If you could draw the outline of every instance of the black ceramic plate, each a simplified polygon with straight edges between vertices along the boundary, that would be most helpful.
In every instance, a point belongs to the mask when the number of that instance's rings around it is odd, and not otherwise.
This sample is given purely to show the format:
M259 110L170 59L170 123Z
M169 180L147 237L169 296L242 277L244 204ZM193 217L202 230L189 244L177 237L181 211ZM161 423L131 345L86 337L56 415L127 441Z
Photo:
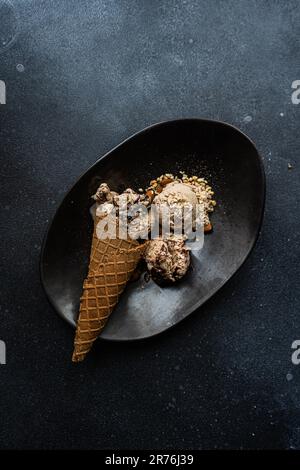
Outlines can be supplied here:
M224 285L245 261L256 241L262 221L265 196L265 179L262 161L254 145L242 132L230 125L221 122L197 119L186 119L160 123L147 128L131 137L112 150L94 164L77 182L67 194L56 213L46 235L41 258L41 277L47 295L57 312L73 326L76 322L83 280L87 271L93 223L89 211L91 204L90 196L94 193L99 183L105 181L115 190L121 191L127 187L136 189L147 186L150 180L165 172L177 174L181 169L191 175L202 175L212 184L218 204L212 218L214 232L205 237L204 247L200 253L192 256L192 268L180 284L169 287L160 287L152 281L146 283L143 277L127 286L101 337L110 340L130 340L144 338L157 334L176 324L198 308Z

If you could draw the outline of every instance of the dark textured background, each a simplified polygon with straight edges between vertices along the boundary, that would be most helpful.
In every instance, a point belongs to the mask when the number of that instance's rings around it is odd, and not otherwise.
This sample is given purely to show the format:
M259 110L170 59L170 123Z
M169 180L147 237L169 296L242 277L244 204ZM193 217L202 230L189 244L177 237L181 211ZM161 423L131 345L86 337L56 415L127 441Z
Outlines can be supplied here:
M300 337L299 287L299 131L300 107L291 103L291 81L299 79L300 5L298 1L178 1L14 0L14 13L0 3L0 78L7 84L7 104L0 107L1 157L1 283L0 338L7 343L7 365L0 367L0 448L300 448L300 368L291 363L291 342ZM238 126L254 140L264 160L267 179L267 205L262 233L255 251L236 277L199 311L174 329L152 340L130 344L98 342L85 364L75 366L70 361L73 339L73 330L57 316L46 300L39 280L39 255L44 232L67 188L102 154L134 132L156 121L190 116L220 119Z

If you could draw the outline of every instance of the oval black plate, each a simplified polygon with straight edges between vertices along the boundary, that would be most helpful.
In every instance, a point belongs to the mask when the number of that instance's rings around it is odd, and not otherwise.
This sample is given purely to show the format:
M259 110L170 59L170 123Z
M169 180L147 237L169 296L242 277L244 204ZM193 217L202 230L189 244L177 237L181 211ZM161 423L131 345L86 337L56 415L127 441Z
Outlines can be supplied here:
M205 236L205 244L199 255L192 255L192 269L178 285L169 287L160 287L152 281L146 283L143 278L128 285L101 336L110 340L129 340L145 338L162 332L188 316L222 287L246 260L257 239L262 220L265 197L265 179L262 161L253 143L239 130L228 124L216 121L197 119L185 119L154 124L126 140L97 161L77 182L67 194L56 213L46 235L41 256L41 279L48 297L54 307L63 318L75 327L83 281L87 271L93 223L89 211L91 204L90 196L94 193L99 183L105 181L115 190L121 191L127 187L136 189L147 186L150 180L165 172L177 174L181 169L189 174L204 176L212 184L218 204L212 219L214 230L212 234Z

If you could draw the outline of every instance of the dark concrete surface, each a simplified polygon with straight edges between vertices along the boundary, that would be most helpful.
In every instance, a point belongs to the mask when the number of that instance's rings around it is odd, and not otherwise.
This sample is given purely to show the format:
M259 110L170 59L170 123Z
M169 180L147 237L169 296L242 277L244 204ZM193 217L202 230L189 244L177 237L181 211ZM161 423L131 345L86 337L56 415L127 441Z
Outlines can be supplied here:
M300 6L298 1L195 1L14 0L12 9L0 3L0 79L6 82L7 104L0 107L1 284L0 337L7 345L7 365L0 365L0 448L204 448L300 448L300 368L291 363L291 342L300 338L299 233L299 183L300 107L291 103L292 81L299 78ZM190 116L220 119L238 126L254 140L264 160L267 179L267 198L264 225L257 247L244 267L211 301L176 328L152 340L130 344L99 342L85 363L76 366L70 362L73 339L73 330L59 318L47 302L39 280L39 255L45 230L65 192L96 159L126 137L152 123L163 120Z

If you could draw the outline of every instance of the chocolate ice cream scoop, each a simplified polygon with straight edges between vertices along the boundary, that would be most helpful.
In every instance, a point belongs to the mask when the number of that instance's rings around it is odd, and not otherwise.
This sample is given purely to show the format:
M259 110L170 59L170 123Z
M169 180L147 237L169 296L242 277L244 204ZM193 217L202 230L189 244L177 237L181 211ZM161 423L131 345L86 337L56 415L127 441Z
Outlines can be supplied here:
M92 196L95 201L99 204L106 203L104 202L112 203L114 202L114 198L119 195L118 194L118 193L114 191L111 191L109 187L106 183L102 183L98 188L95 194Z
M162 239L154 239L149 241L145 253L145 259L148 270L155 281L159 284L163 284L174 283L183 277L186 273L190 264L190 256L188 248L185 246L185 242L183 238L174 238Z

